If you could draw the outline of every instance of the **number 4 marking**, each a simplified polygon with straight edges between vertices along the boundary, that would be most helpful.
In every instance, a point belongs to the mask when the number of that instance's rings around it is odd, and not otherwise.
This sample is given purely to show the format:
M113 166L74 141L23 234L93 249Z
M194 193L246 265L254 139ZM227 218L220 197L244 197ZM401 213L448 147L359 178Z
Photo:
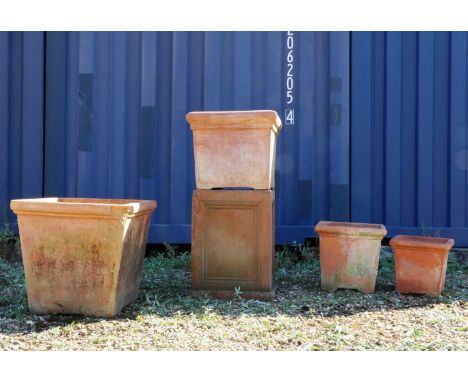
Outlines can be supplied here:
M286 124L290 125L294 125L294 109L286 109L285 112L285 120Z

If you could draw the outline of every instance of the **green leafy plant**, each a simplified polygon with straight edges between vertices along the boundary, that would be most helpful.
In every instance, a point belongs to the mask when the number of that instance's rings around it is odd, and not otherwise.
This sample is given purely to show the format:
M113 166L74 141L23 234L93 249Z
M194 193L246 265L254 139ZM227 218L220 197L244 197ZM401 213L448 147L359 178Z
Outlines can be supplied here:
M0 258L11 260L18 260L19 244L19 239L17 235L11 230L8 220L8 211L6 206L3 206L3 227L0 226Z
M24 281L23 267L15 264L11 264L0 258L0 317L13 318L19 319L23 318L27 311L27 306L26 291Z
M169 244L170 243L164 242L163 244L166 250L166 252L169 256L174 257L177 255L177 250L178 246Z
M18 239L14 232L9 229L9 227L6 227L0 230L0 243L13 243L17 241Z
M12 260L17 259L19 250L19 239L17 235L7 226L3 227L5 228L0 229L0 258L8 260Z
M242 293L240 286L236 286L234 289L234 297L239 299L242 298L243 291Z

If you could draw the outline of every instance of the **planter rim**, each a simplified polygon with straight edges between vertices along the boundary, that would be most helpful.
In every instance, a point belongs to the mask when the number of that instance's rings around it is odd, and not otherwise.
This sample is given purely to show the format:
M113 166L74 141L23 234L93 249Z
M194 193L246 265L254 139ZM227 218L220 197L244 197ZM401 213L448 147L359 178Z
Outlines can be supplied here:
M281 121L277 113L273 110L246 110L244 111L214 111L190 112L185 116L192 130L211 129L270 129L277 133L281 129L282 125Z
M430 237L422 236L402 235L398 235L390 240L390 245L393 247L408 247L427 248L431 248L449 250L454 246L454 240L450 238Z
M153 200L114 199L84 198L72 198L49 197L45 198L25 199L17 199L11 200L10 205L15 214L35 214L70 215L93 216L107 216L111 217L134 216L150 213L155 210L157 206L157 202Z
M315 230L319 235L322 234L335 236L339 235L348 236L368 236L372 237L381 238L386 235L387 231L384 225L380 224L357 223L347 222L321 221L315 226Z

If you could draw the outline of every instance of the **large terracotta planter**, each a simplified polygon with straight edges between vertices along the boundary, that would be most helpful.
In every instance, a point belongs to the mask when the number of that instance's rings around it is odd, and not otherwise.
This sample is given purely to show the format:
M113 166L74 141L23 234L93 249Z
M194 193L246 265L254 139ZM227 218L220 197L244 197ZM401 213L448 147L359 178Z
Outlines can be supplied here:
M276 112L269 110L261 111L209 112L192 112L187 114L187 120L190 124L193 134L195 160L196 182L197 189L229 188L237 188L270 189L274 188L275 157L277 135L281 127L281 122Z
M396 286L397 291L401 293L417 293L426 294L432 296L437 296L441 294L445 281L448 253L455 243L453 239L429 237L411 236L400 235L393 238L390 243L394 252L395 260Z
M11 207L18 216L20 238L25 274L29 308L32 313L39 314L65 313L107 317L113 316L119 313L123 306L137 299L151 212L156 208L156 201L104 199L45 198L37 199L11 200Z
M382 239L387 232L384 226L379 224L343 223L322 221L316 225L315 230L320 238L320 255L321 285L322 289L333 291L339 288L345 288L356 289L365 293L370 293L374 292Z

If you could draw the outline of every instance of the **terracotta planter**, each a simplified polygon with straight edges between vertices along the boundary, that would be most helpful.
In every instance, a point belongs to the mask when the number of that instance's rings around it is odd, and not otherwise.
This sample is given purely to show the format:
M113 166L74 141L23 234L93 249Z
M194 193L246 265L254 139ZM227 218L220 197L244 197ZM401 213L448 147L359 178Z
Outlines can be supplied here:
M123 306L135 300L138 294L145 248L151 212L156 208L156 201L104 199L44 198L45 199L11 200L11 207L18 217L21 246L24 265L29 308L32 313L43 314L65 313L109 317L118 314Z
M384 226L379 224L344 223L323 221L318 223L315 228L320 238L320 255L321 285L322 289L333 291L339 288L345 288L356 289L365 293L370 293L374 292L382 239L387 232Z
M205 189L239 187L258 189L274 189L275 156L277 135L281 127L281 121L275 111L264 110L262 111L211 112L192 112L187 114L187 120L190 124L193 134L195 160L196 182L197 189Z
M235 288L240 288L242 298L248 299L271 300L274 296L273 266L274 248L274 191L270 190L257 191L253 190L195 190L193 194L192 233L192 295L197 296L205 293L217 298L232 298L235 294Z
M411 236L400 235L393 238L390 243L394 252L395 260L396 286L397 291L401 293L419 293L434 296L440 295L444 286L448 255L449 250L454 246L454 239L429 237Z

